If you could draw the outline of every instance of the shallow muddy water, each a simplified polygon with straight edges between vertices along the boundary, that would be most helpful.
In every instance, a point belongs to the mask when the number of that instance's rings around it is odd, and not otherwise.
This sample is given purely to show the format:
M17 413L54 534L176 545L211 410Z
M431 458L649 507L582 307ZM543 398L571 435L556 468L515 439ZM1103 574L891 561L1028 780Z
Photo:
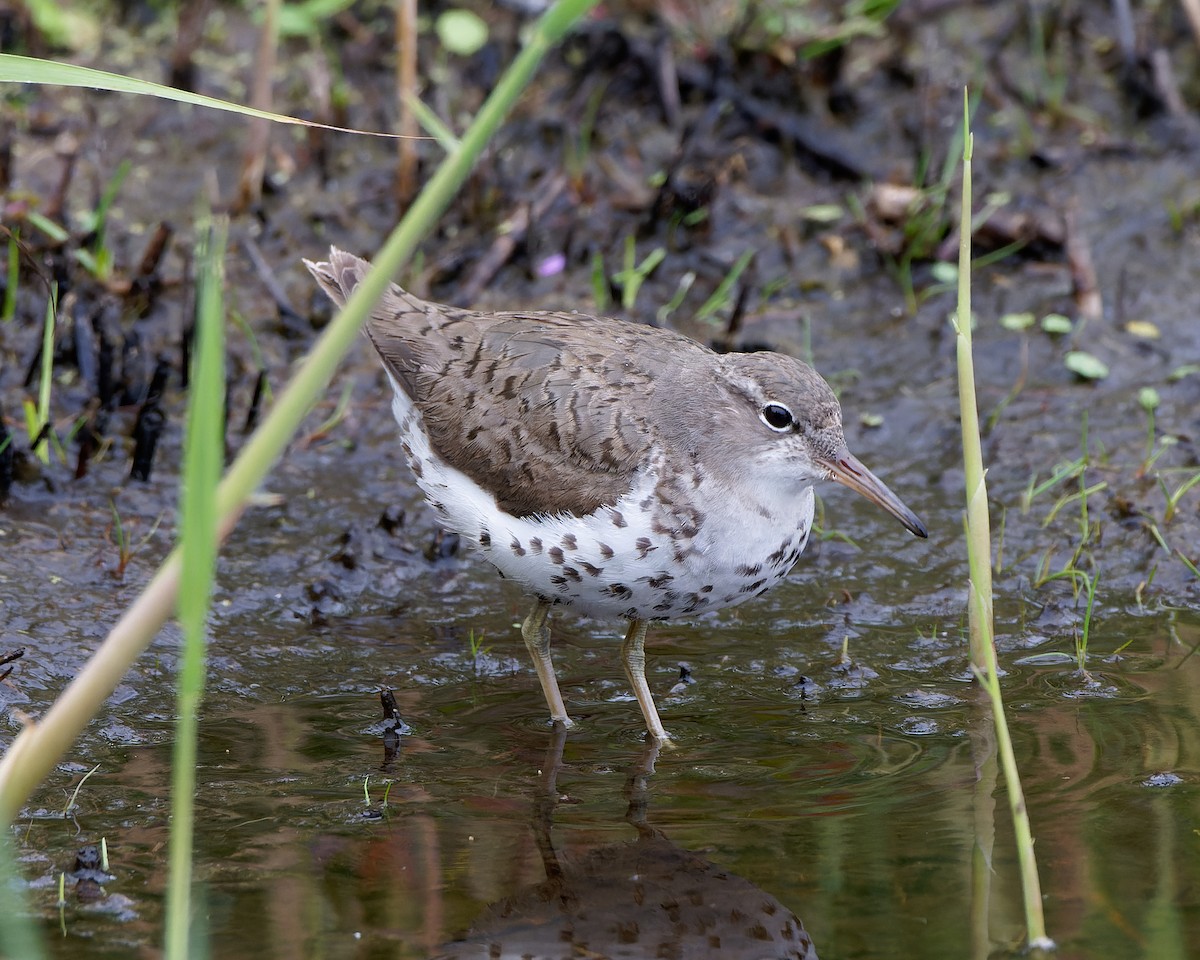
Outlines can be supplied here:
M619 625L554 614L554 658L575 729L553 731L517 628L529 601L466 550L440 538L402 463L381 372L360 343L226 545L220 559L200 736L196 877L213 958L674 957L977 958L1016 955L1025 933L1011 826L990 717L965 662L966 579L950 299L919 260L911 313L884 251L902 227L870 212L870 181L812 168L803 151L688 80L684 133L666 123L636 56L637 29L597 22L572 56L553 58L408 279L449 300L513 209L577 154L578 117L591 97L601 106L580 173L474 304L480 308L593 307L592 255L614 268L632 236L640 259L660 245L668 254L628 315L651 322L689 272L699 278L671 322L706 340L722 332L690 319L745 248L758 251L737 345L767 345L811 358L841 394L850 446L930 527L924 542L846 491L822 488L823 525L790 580L751 605L650 629L648 679L676 745L653 754L619 664ZM951 4L927 21L898 16L884 36L851 43L840 70L857 106L839 114L826 75L803 65L793 98L778 97L779 63L746 57L742 85L791 119L816 122L876 180L911 183L924 150L945 153L966 80L986 89L976 122L976 201L1074 218L1094 266L1103 310L1088 321L1063 247L1047 243L980 270L975 281L979 399L996 538L995 605L1006 700L1037 846L1048 929L1063 957L1195 957L1200 949L1200 716L1199 485L1167 501L1199 471L1200 330L1198 157L1194 117L1138 116L1118 80L1108 7L1067 4L1055 54L1068 58L1064 107L1025 101L1012 90L1045 69L1010 5ZM147 371L164 354L175 370L163 402L169 418L149 483L128 480L134 404L114 411L109 450L75 480L73 457L19 477L0 512L0 652L27 651L0 690L0 747L67 685L173 544L182 412L177 341L188 319L188 239L182 229L164 261L165 293L140 320L73 274L85 304L111 310ZM23 813L13 833L20 877L50 957L152 956L161 942L178 635L168 625ZM231 455L260 365L276 392L309 342L318 300L298 258L321 256L330 242L369 254L393 223L390 146L334 139L327 158L281 134L274 190L254 214L234 219L229 267ZM109 228L118 268L130 271L159 217L187 224L213 170L224 188L236 181L239 143L229 120L75 91L38 91L15 112L9 204L54 193L64 129L82 143L67 212L85 210L121 158L133 161ZM299 112L323 58L333 56L353 87L348 121L374 130L390 123L389 25L367 19L367 35L334 33L322 51L294 42L279 108ZM24 269L16 319L0 326L0 406L16 443L45 304ZM689 233L657 216L649 183L681 158L713 180L708 226ZM454 117L475 108L492 64L512 58L515 17L496 11L489 53L430 84L430 100ZM248 59L255 34L238 13L218 7L206 38L203 76L223 90ZM61 436L93 396L71 348L60 342L53 394ZM1146 11L1137 28L1170 52L1187 95L1200 83L1195 49L1172 18ZM60 911L56 885L81 848L106 839L112 861L102 891L70 883ZM157 42L124 25L88 63L122 70ZM253 240L303 320L281 318L247 252ZM1006 329L1000 316L1065 312L1072 333ZM1110 375L1085 383L1063 365L1072 348L1103 358ZM1085 596L1051 574L1072 565L1099 580L1090 624ZM380 722L379 690L394 690L404 724L398 735ZM819 227L805 209L841 204L843 219ZM563 272L537 276L541 256L564 252ZM114 509L131 547L120 577ZM593 57L629 34L628 57ZM1160 397L1152 424L1139 395L1146 386ZM1074 660L1087 624L1086 674ZM325 428L348 386L346 416ZM38 247L43 267L66 257Z
M617 677L616 644L564 617L557 625L559 673L578 726L562 739L546 728L542 699L504 612L452 613L448 629L484 631L487 652L474 658L461 637L437 637L432 622L382 616L354 618L332 630L223 622L214 632L212 686L202 722L197 867L213 957L635 956L809 956L791 916L800 917L815 952L826 957L984 956L1019 944L1023 928L1009 820L996 773L990 719L967 681L957 630L918 637L881 606L854 617L804 615L807 625L785 626L789 612L818 606L818 592L800 583L757 611L656 631L650 676L676 747L648 757L636 706ZM1196 736L1200 616L1113 616L1103 633L1130 642L1122 658L1100 657L1087 682L1069 668L1022 664L1020 650L1005 650L1006 692L1038 846L1048 922L1065 955L1187 957L1200 932L1195 889ZM138 696L112 706L72 760L75 771L100 763L64 820L68 771L21 818L22 865L43 908L52 956L120 956L160 927L171 740L169 676L141 679ZM107 837L113 878L101 905L68 904L63 937L53 908L52 878L80 845ZM372 688L381 680L396 689L408 730L390 745L380 733ZM694 683L668 694L681 659L692 666ZM480 590L502 608L516 596L493 587ZM850 634L853 665L838 664L838 646ZM992 868L972 868L981 845Z
M1020 946L1023 925L1009 819L995 765L991 719L966 671L960 591L938 573L955 538L944 522L926 545L847 495L827 498L828 515L861 537L862 549L826 540L803 559L793 579L752 605L651 631L649 678L676 746L648 755L640 715L620 673L615 625L587 623L564 611L554 619L556 664L577 727L561 738L545 724L545 706L516 630L526 600L472 556L395 562L433 535L431 516L387 469L366 485L376 493L389 486L410 520L390 535L373 530L379 503L322 479L340 457L309 450L304 470L281 470L272 487L287 503L253 512L226 553L214 615L208 696L201 726L196 865L213 957L254 957L721 956L930 957L985 956ZM1187 957L1200 932L1195 837L1200 620L1197 610L1105 606L1094 632L1089 677L1044 655L1071 651L1069 591L1049 602L1001 597L1000 631L1006 695L1037 841L1048 922L1065 956ZM22 862L53 956L127 957L130 946L155 942L161 921L172 736L174 639L160 638L20 823ZM80 846L107 838L112 876L101 904L68 903L62 936L53 886ZM347 517L369 548L359 569L331 576ZM395 689L406 728L394 742L384 735L376 693ZM69 813L62 813L78 776L98 764ZM382 404L366 439L391 433ZM282 543L290 565L271 580ZM312 620L335 587L342 599ZM677 685L680 663L690 666L692 684ZM64 663L81 652L61 646Z

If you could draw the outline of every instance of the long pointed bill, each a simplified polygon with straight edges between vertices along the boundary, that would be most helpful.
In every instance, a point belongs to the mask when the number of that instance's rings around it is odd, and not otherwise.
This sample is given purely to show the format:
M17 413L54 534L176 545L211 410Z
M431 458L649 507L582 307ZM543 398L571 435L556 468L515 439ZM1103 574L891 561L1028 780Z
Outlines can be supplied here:
M927 530L923 523L896 495L852 454L844 446L834 459L821 459L817 462L829 472L829 478L853 490L879 506L895 517L913 534L922 538L927 538Z

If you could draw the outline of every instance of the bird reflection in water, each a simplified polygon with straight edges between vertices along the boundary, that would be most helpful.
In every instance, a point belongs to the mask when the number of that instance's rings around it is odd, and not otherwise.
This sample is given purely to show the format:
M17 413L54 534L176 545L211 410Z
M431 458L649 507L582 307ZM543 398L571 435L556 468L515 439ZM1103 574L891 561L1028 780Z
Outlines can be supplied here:
M648 822L649 781L658 753L658 744L650 741L626 782L627 820L638 833L633 841L600 847L569 861L556 851L552 837L553 816L558 799L557 783L566 731L557 724L536 796L533 824L547 879L489 906L465 938L440 947L434 960L503 960L577 960L581 958L719 958L734 960L817 960L814 946L800 919L773 897L746 880L681 847Z

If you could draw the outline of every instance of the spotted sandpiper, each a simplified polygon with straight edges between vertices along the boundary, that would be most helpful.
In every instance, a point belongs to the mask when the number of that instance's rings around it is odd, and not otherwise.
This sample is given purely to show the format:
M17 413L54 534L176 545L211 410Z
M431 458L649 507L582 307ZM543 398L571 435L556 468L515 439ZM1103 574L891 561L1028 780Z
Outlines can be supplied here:
M547 618L553 603L567 603L588 616L629 620L620 655L652 738L668 740L646 681L644 643L648 622L702 613L749 601L787 575L806 546L814 515L813 481L829 479L849 487L888 511L917 537L928 535L919 518L846 448L838 399L823 378L804 362L778 353L719 354L682 335L617 319L553 312L476 312L425 301L392 284L376 306L365 328L390 378L403 451L417 483L445 526L476 544L503 575L526 586L536 599L521 628L554 721L570 724L552 665ZM329 296L341 306L369 270L368 262L333 247L328 262L305 264Z

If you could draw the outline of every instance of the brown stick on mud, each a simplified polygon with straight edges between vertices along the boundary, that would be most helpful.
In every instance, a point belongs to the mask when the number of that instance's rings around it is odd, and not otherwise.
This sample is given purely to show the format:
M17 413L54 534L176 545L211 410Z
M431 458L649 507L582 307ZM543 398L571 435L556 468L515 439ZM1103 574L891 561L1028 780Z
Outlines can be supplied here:
M54 150L57 157L63 161L63 165L58 183L42 211L47 219L57 222L62 220L68 191L72 182L79 150L79 140L72 132L63 132L55 141Z
M261 199L270 131L270 122L263 118L252 118L249 122L246 148L237 196L232 206L234 212L238 213L258 204ZM251 106L264 112L272 109L272 81L276 59L278 16L281 0L267 0L263 25L260 33L251 93Z
M567 180L565 175L560 174L551 177L548 183L539 183L533 200L522 202L504 223L487 254L478 261L471 273L454 298L454 302L459 305L467 305L473 303L492 280L499 269L510 259L518 244L524 240L531 225L543 216L565 188Z
M149 280L156 277L162 258L165 253L169 242L173 234L173 227L167 221L159 221L145 249L136 271L136 277Z
M170 362L165 357L158 360L147 395L138 412L133 431L133 438L135 443L129 477L136 480L149 481L158 443L168 418L161 406L161 401L171 369Z
M159 273L160 266L173 234L173 228L165 221L159 221L134 272L126 281L112 280L108 285L110 290L133 300L129 306L135 315L142 316L148 313L163 285L163 280Z
M1072 280L1074 296L1080 317L1089 320L1099 320L1103 313L1103 304L1089 244L1079 225L1077 204L1071 203L1065 212L1066 236L1065 249Z
M1179 118L1188 116L1189 112L1173 68L1169 51L1165 48L1159 47L1152 51L1150 58L1151 71L1155 89L1161 99L1169 115Z
M417 94L417 17L416 0L398 0L396 14L397 90L400 138L397 144L397 162L395 188L398 214L402 214L415 195L417 188L418 157L416 152L417 120L412 104Z
M328 59L322 46L318 45L314 48L308 71L308 93L314 119L324 124L335 125L332 94L332 79ZM322 186L329 180L329 162L328 139L324 130L318 127L307 127L306 133L310 162L315 166ZM338 119L337 125L346 125Z
M251 434L258 424L264 394L267 384L267 372L265 368L260 368L257 373L251 401L247 411L242 431L243 436Z

